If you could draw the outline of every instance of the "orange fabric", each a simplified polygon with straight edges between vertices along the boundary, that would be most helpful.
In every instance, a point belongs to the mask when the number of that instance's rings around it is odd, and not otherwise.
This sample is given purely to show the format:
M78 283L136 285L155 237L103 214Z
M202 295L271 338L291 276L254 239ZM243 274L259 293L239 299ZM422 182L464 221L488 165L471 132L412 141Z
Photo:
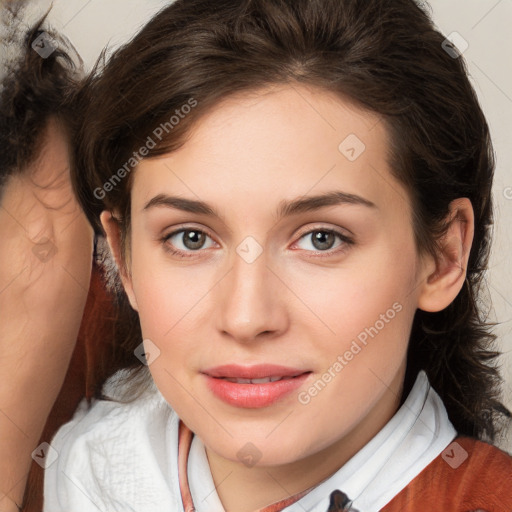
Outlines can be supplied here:
M401 492L383 508L381 512L416 512L420 511L469 512L480 510L487 512L512 512L512 457L492 445L471 438L459 436Z
M93 396L95 390L108 376L110 364L112 360L111 351L111 346L108 342L112 337L114 322L114 312L111 298L105 288L102 275L98 266L94 263L92 269L91 281L85 308L76 344L63 385L46 423L41 437L40 442L50 442L59 427L71 419L79 403L85 396L89 398ZM44 470L33 461L31 468L26 489L24 512L41 512L43 504L43 486Z

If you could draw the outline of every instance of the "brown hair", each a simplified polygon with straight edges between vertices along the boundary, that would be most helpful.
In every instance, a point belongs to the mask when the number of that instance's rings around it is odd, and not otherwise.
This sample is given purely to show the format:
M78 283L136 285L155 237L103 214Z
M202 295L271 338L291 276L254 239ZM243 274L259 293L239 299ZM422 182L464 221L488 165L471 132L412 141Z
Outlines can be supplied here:
M451 305L439 313L416 312L410 339L405 390L409 390L419 369L423 368L445 403L450 419L460 434L494 440L499 417L510 414L499 401L500 377L494 363L499 353L493 350L494 338L479 299L482 276L488 260L492 217L491 192L494 164L488 126L468 79L463 58L446 51L445 37L435 29L427 11L411 0L178 0L157 14L129 43L112 54L105 68L99 62L81 94L86 107L76 156L75 188L92 223L101 230L98 218L103 208L117 213L125 241L129 242L131 168L135 166L134 155L169 117L192 99L198 104L167 131L146 156L157 156L181 147L196 120L222 99L241 91L253 91L272 84L304 84L335 93L382 117L391 138L390 164L394 174L409 190L414 212L414 229L418 250L436 255L440 238L445 231L450 201L468 196L475 211L475 233L465 285ZM126 332L124 344L124 366L134 368L140 365L132 353L141 340L139 321L122 294L120 298Z
M82 74L82 60L67 38L43 27L47 14L28 29L21 28L23 12L20 2L12 2L8 6L2 7L2 15L10 24L0 42L5 51L2 64L5 69L0 88L0 146L2 150L2 158L0 162L0 192L10 176L24 170L39 155L44 138L44 133L50 118L56 118L64 124L67 132L71 135L76 123L74 100ZM10 61L7 58L9 48L17 57ZM22 33L22 40L18 39Z

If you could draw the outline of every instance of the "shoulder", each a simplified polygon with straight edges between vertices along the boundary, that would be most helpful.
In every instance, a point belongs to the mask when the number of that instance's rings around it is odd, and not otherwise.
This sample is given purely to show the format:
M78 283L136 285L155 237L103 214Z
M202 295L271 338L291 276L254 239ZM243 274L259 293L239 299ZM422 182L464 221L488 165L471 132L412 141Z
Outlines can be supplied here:
M108 509L121 502L142 505L136 510L149 510L158 504L157 499L167 501L173 497L171 479L167 472L171 467L167 461L162 465L162 453L171 456L177 448L177 438L179 418L156 389L152 388L133 402L123 403L113 400L97 400L89 407L84 399L80 405L71 421L60 428L50 444L54 462L46 468L44 487L45 510L58 511L63 510L96 510L91 504ZM160 490L150 495L149 490L154 488L153 480L159 473L164 483ZM106 390L115 391L110 381ZM115 392L108 395L116 397Z
M509 454L486 442L463 436L459 436L452 441L441 454L428 465L408 486L383 508L381 512L410 512L421 509L436 509L446 511L468 512L479 509L487 512L512 510L512 458Z
M500 482L499 476L503 471L510 478L506 481L510 484L512 475L512 456L508 454L504 451L489 443L467 437L460 436L453 441L461 446L467 454L468 463L467 468L463 468L463 463L460 467L469 474L469 468L476 470L483 467L488 468L489 471L484 475L478 475L479 479L488 482L497 478ZM444 453L450 448L451 444Z
M512 511L512 456L492 445L484 442L466 437L459 437L454 441L463 449L453 446L454 450L447 453L450 446L443 452L445 461L448 456L457 457L454 453L456 448L461 453L461 457L465 457L467 452L467 464L462 463L449 472L454 483L458 487L462 502L467 506L471 505L475 508L489 509L489 504L494 503L494 509Z

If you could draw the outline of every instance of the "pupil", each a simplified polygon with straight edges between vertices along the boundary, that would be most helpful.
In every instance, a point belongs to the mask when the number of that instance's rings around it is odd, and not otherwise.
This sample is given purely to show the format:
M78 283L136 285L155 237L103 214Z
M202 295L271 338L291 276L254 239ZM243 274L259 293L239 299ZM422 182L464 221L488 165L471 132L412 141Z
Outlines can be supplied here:
M205 236L202 232L190 230L186 230L184 233L184 244L187 248L192 249L199 249L204 244L204 240Z
M313 234L313 244L316 249L322 250L329 249L333 246L334 240L334 234L332 233L322 231L318 231Z

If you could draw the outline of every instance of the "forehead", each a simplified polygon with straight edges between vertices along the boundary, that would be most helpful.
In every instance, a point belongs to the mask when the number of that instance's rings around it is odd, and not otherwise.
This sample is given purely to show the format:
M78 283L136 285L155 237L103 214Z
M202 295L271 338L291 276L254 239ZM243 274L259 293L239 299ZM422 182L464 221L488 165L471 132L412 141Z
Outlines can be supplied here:
M363 195L373 202L392 202L403 209L407 207L408 200L406 192L392 175L388 163L389 144L386 124L377 114L365 111L335 94L319 89L295 85L274 87L248 93L240 93L225 99L200 118L193 127L185 144L178 150L161 157L142 161L136 169L132 192L132 207L139 210L146 202L159 193L182 194L187 197L195 196L217 202L226 210L237 203L234 199L243 195L245 208L257 211L281 200L341 188L344 192Z

